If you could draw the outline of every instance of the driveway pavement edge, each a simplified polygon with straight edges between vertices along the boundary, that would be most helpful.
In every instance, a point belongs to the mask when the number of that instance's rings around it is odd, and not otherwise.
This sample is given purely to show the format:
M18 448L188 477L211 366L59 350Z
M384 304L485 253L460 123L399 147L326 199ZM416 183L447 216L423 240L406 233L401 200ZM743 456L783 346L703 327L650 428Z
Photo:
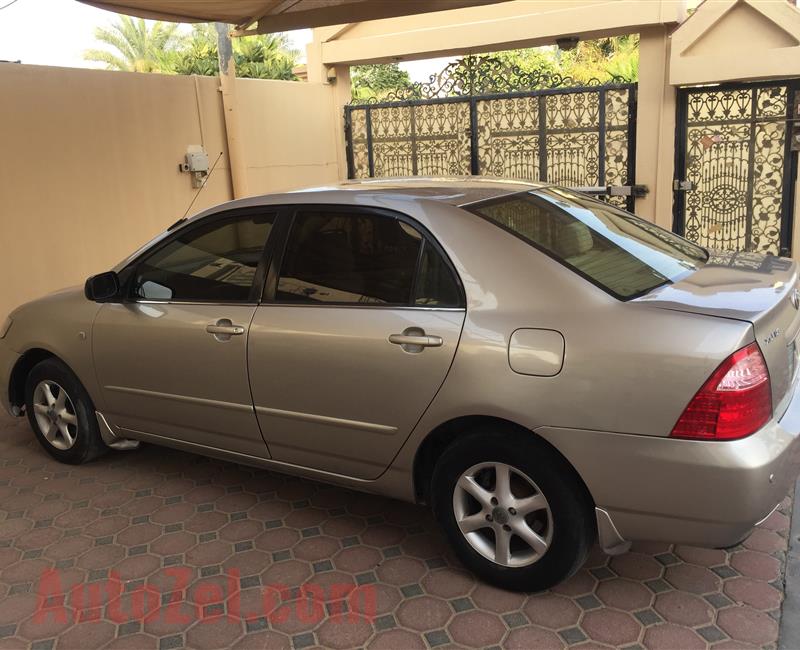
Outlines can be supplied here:
M795 650L800 647L800 479L795 486L795 492L794 496L786 562L785 579L785 592L782 609L778 645L779 650Z

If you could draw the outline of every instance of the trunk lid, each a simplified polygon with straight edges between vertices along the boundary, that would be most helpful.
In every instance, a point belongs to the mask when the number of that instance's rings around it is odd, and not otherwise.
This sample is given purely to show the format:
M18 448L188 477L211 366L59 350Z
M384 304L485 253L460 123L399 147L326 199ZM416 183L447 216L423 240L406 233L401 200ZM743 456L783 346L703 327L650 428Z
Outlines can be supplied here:
M770 375L774 413L779 416L784 412L791 395L791 388L798 365L797 335L800 330L800 320L797 263L789 259L752 253L732 253L712 251L708 263L674 283L664 285L633 301L673 310L745 321L752 324L756 341L764 356Z

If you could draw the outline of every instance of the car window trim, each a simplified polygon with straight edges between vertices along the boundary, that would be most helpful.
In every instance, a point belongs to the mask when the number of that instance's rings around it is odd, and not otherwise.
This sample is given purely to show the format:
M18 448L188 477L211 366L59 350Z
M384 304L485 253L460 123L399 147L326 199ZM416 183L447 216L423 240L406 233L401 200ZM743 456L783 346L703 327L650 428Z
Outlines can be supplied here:
M128 263L120 270L119 275L127 275L122 286L122 302L128 304L157 304L243 306L257 305L263 289L271 256L274 252L278 225L285 217L285 206L264 205L230 209L211 214L196 220L191 220L154 244ZM266 241L262 249L255 275L247 300L223 301L217 299L201 300L194 299L188 300L157 300L132 297L133 284L136 276L136 269L149 258L182 236L194 230L220 222L233 221L243 218L274 213L274 220Z
M466 307L466 294L462 280L450 258L436 239L424 225L409 215L390 209L367 206L354 206L345 204L311 203L298 203L286 207L286 223L279 234L280 240L276 242L277 252L271 257L260 305L342 308L397 310L398 309L412 309L432 311L464 311ZM318 303L283 301L278 301L276 297L279 274L288 245L289 238L298 213L309 212L341 212L352 214L374 215L396 219L411 226L421 234L422 242L415 268L412 290L408 302L404 304L361 304L345 302L322 302ZM425 243L429 243L442 258L456 283L459 295L459 306L435 307L414 304L417 279L421 268L422 252Z
M422 270L422 266L424 259L424 254L427 244L427 238L422 234L422 240L418 252L412 284L410 292L409 303L415 306Z

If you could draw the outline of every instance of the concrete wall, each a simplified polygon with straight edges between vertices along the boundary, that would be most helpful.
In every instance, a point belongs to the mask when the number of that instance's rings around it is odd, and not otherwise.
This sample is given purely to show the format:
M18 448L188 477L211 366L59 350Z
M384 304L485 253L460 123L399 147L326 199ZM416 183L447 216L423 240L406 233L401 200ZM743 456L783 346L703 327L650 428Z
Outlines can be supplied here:
M240 113L240 129L246 144L245 152L248 171L248 186L251 194L285 190L305 186L335 182L340 179L339 156L339 117L334 108L333 86L327 84L239 79L236 84ZM341 178L346 178L346 167L341 168Z
M691 85L755 79L784 78L800 76L800 11L788 2L774 2L767 0L719 0L703 3L691 18L684 23L672 36L672 53L670 59L669 80L672 85Z
M183 215L195 194L188 175L177 171L188 144L204 144L212 163L227 146L217 79L0 64L0 319L16 305L57 288L82 282L89 275L107 269ZM239 79L239 110L247 141L246 152L250 191L254 194L337 180L337 117L333 110L333 92L329 85ZM192 212L231 199L231 186L227 159L225 154L192 208Z
M314 31L314 39L320 46L316 52L309 49L309 70L320 64L327 65L384 62L494 51L551 44L559 38L579 35L584 40L620 34L633 33L648 27L679 24L686 15L686 0L514 0L498 4L319 28Z

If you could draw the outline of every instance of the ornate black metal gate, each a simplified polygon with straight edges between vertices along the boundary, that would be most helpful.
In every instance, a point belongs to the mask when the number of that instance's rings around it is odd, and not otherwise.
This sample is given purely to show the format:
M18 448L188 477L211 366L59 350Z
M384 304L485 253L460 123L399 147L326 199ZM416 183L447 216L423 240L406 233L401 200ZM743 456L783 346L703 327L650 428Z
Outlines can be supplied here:
M678 127L676 135L675 230L689 239L711 248L738 251L750 251L790 255L795 180L797 171L797 153L791 149L791 126L798 113L798 84L797 80L680 89L678 99Z
M529 73L489 56L468 56L450 64L427 83L415 84L380 100L357 101L345 108L348 170L349 178L428 175L491 175L553 182L612 196L611 200L633 209L634 175L636 84L626 83L575 85L571 79L555 75Z

